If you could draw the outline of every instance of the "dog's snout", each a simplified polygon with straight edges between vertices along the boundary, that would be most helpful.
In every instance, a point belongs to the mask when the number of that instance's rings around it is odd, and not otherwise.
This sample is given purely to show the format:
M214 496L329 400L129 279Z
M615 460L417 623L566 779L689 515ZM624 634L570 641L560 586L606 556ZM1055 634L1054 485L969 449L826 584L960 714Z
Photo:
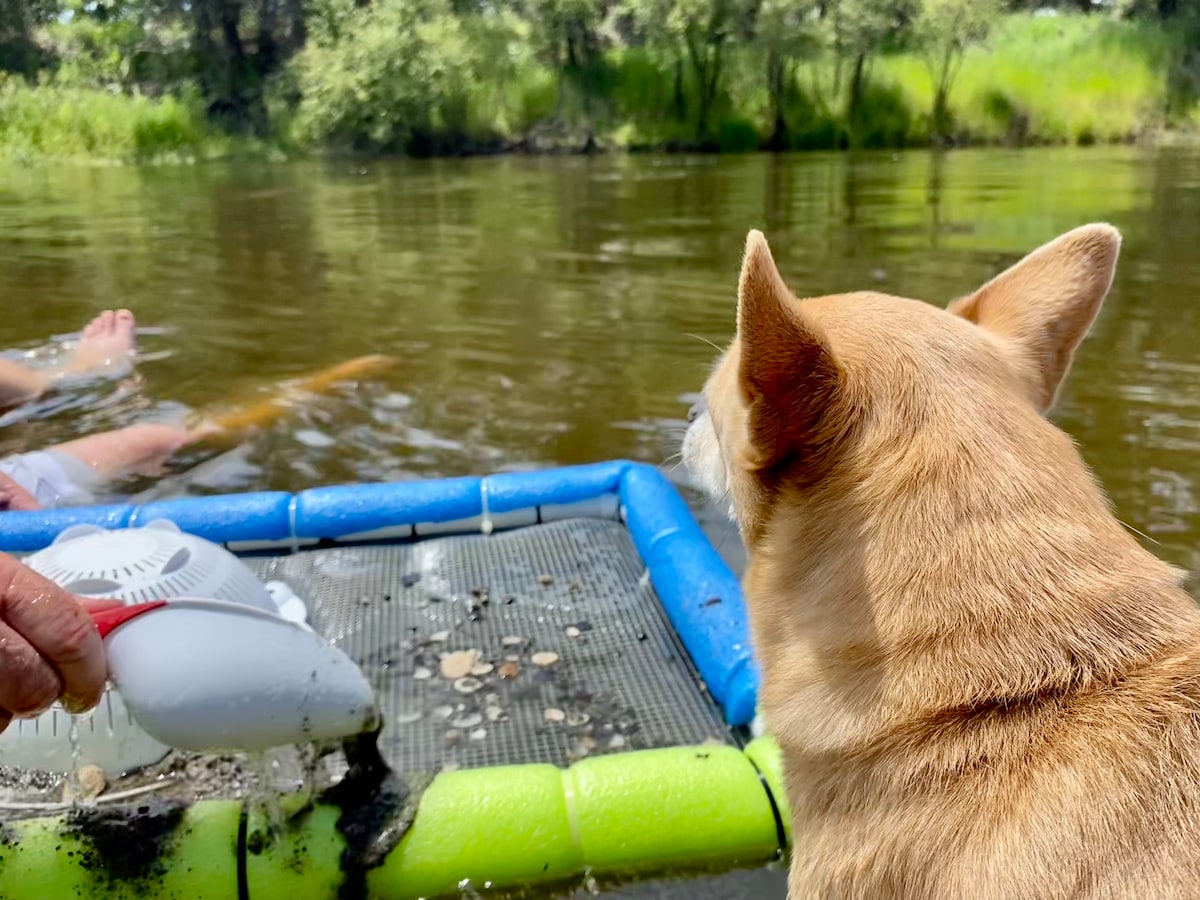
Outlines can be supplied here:
M689 424L693 422L705 411L706 407L705 399L702 396L698 401L691 406L687 414L687 421Z

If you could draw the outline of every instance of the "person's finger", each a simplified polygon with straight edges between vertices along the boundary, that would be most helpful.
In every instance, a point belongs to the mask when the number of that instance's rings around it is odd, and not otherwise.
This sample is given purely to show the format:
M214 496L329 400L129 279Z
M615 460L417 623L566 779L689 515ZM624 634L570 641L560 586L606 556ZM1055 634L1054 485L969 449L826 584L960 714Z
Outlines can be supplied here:
M107 667L102 641L92 620L81 604L70 594L10 556L0 553L0 618L14 631L20 634L61 677L63 705L73 712L82 712L95 706L100 699L107 677Z
M87 613L90 614L124 606L123 601L103 598L91 598L75 597Z
M0 733L2 733L8 726L11 723L12 717L7 711L0 710Z
M5 623L0 623L0 709L16 716L34 716L46 710L62 694L62 683L58 672L19 634Z

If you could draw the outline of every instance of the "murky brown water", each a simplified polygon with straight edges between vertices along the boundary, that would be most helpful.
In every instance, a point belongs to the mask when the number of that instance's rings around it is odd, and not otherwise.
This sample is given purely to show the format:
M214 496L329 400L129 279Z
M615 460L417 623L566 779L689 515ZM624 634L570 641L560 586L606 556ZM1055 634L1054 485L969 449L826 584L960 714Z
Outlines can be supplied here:
M732 330L734 288L744 232L763 227L789 283L805 294L871 287L942 303L968 290L1037 244L1087 220L1111 220L1126 236L1114 293L1078 359L1057 413L1109 490L1121 516L1172 562L1195 569L1200 528L1195 491L1200 456L1200 152L1098 149L721 158L503 159L440 162L131 169L40 169L0 171L0 347L23 348L75 329L99 307L127 305L155 332L144 336L141 392L107 383L0 420L0 454L146 418L162 418L256 394L265 384L366 352L394 353L401 363L383 382L323 400L239 452L208 463L164 489L204 492L469 473L624 457L662 463L673 453L685 411L714 354L701 338L723 343ZM782 879L769 875L713 885L645 888L637 896L782 898Z

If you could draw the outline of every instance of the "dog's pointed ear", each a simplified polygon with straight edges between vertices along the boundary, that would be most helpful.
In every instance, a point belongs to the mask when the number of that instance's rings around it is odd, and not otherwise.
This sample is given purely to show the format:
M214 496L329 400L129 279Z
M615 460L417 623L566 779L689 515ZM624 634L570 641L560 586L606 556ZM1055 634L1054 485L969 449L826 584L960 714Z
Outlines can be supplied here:
M1121 243L1120 232L1106 224L1093 224L1076 228L1037 249L973 293L948 305L948 311L980 326L1010 342L1020 354L1035 404L1044 412L1050 409L1072 362L1074 352L1089 331L1112 284Z
M747 462L755 468L766 468L804 449L824 443L822 422L842 382L842 372L821 330L805 317L779 273L766 240L761 231L748 232L738 291L739 378L742 395L748 406L748 433L753 455Z

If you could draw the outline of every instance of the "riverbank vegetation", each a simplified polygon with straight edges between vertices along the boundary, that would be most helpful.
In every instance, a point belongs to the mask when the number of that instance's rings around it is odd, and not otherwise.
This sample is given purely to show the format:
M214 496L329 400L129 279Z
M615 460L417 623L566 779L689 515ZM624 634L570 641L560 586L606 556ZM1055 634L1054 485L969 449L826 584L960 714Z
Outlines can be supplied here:
M1079 0L1035 8L1020 0L187 0L0 0L0 158L138 160L205 158L239 153L300 155L318 152L435 155L506 151L839 149L982 143L1097 143L1151 138L1167 129L1185 132L1200 124L1200 0Z

